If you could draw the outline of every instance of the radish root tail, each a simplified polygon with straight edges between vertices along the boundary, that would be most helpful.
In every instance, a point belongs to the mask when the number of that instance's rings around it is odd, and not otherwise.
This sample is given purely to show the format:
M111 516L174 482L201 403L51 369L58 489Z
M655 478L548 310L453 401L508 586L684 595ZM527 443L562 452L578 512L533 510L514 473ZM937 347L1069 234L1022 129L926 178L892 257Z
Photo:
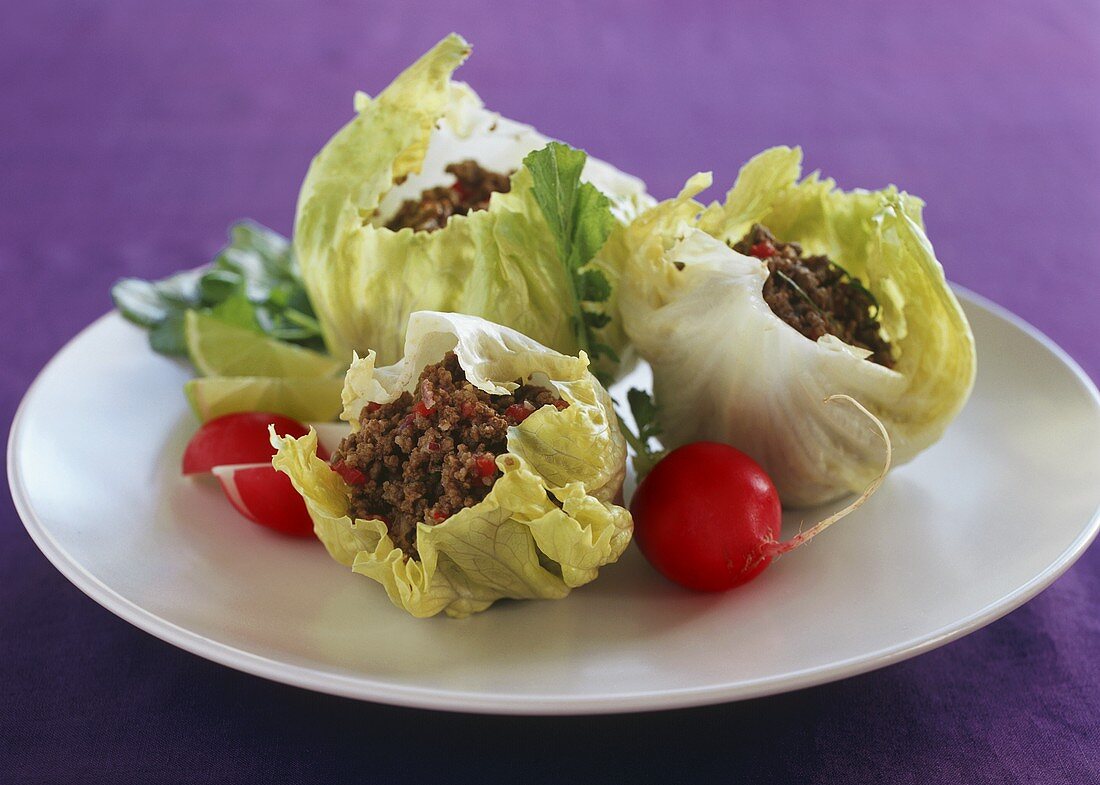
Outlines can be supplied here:
M880 487L891 467L893 450L890 436L882 422L865 407L851 396L840 394L830 396L824 400L825 404L842 401L853 406L874 423L885 445L885 460L880 472L859 497L839 511L819 522L809 529L796 535L787 541L766 543L763 555L775 557L786 553L806 543L833 524L850 514L864 504Z

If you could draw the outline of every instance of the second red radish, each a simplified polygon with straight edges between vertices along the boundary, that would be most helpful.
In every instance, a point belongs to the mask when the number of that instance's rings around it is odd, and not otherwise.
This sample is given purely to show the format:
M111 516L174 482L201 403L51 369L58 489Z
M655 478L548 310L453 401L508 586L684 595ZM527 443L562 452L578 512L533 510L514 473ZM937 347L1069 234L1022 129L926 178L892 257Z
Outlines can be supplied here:
M313 532L312 522L302 499L287 476L275 470L270 463L275 451L271 444L269 426L281 435L300 437L309 433L309 427L291 418L268 412L240 412L226 415L207 422L197 431L188 444L183 455L182 468L185 475L212 474L217 478L227 498L243 516L256 523L291 536L310 537ZM328 457L328 451L318 444L318 455L325 461Z
M275 470L270 463L254 464L214 466L212 472L219 481L227 497L236 509L249 520L288 535L300 537L312 537L313 525L303 499L294 488L288 476Z
M266 412L241 412L226 415L212 420L201 426L188 443L182 459L182 470L185 475L211 472L215 466L269 462L275 450L271 445L268 426L273 425L279 434L298 438L308 433L309 427L287 416ZM322 459L328 459L327 451L319 445L318 453Z

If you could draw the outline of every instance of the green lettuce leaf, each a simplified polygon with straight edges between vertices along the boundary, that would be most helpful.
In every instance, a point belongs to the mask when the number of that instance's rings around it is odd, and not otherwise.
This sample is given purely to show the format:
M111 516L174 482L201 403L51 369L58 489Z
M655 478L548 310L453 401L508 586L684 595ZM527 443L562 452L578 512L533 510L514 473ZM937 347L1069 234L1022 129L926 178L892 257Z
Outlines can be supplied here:
M545 406L508 431L508 451L496 459L502 474L482 503L460 511L439 525L418 525L416 544L420 559L406 559L388 536L384 522L353 519L348 516L349 486L316 455L316 433L297 439L271 436L278 450L272 465L287 474L305 500L317 534L335 560L382 585L393 603L418 618L439 613L459 617L483 610L500 598L559 598L597 577L599 567L616 561L629 542L633 528L629 512L612 503L625 477L626 450L608 394L588 371L586 359L559 354L514 331L475 317L418 311L410 318L404 358L394 366L376 367L374 352L354 361L345 380L343 417L357 427L359 411L369 402L385 403L414 388L421 370L453 349L470 382L488 393L502 394L515 389L515 379L535 379L557 391L570 405L563 410Z
M902 464L937 441L965 403L972 389L976 364L973 335L922 227L921 201L892 187L877 191L842 191L815 173L801 180L801 150L774 147L746 163L724 203L711 205L696 219L697 204L688 200L703 182L695 177L681 196L650 210L625 231L626 254L620 294L625 328L637 351L651 364L664 444L671 448L704 438L727 442L751 455L769 472L785 504L797 506L820 504L865 486L881 469L884 449L874 430L850 407L824 404L830 394L847 394L860 401L884 422L893 442L895 466ZM808 254L826 254L870 290L878 302L883 332L893 345L896 364L892 370L864 360L868 352L829 336L811 342L776 317L761 295L768 269L757 259L740 255L730 248L757 222L765 224L781 241L799 243Z
M373 350L383 364L399 359L408 316L417 309L474 314L511 327L562 353L575 354L584 349L573 303L582 259L590 258L608 229L604 216L609 209L615 223L625 223L651 202L641 182L593 159L577 158L565 146L558 168L524 167L524 157L550 142L534 130L485 110L471 89L450 79L452 71L469 55L469 44L453 34L434 47L374 99L357 95L357 116L334 136L313 161L298 199L294 244L304 280L328 346L338 358ZM418 198L423 189L451 182L446 165L471 158L494 171L513 172L510 192L493 194L488 209L450 218L444 228L435 232L391 231L383 225L405 199ZM591 274L583 278L583 291L595 295L584 310L599 314L584 336L609 371L626 342L613 310L613 298L600 298L609 280L595 280L608 264L598 258L589 263ZM587 184L567 190L571 203L549 204L539 183L568 184L577 174Z

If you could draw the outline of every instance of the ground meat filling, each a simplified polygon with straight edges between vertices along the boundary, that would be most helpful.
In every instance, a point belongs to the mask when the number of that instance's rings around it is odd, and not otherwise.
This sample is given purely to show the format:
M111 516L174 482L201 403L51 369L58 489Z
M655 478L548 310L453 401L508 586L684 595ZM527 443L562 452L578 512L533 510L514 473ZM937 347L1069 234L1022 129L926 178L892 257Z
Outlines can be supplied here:
M406 200L386 225L390 229L395 231L405 228L411 228L416 231L434 231L443 228L452 215L465 215L474 211L487 209L490 197L494 192L508 192L510 188L509 175L500 174L481 168L473 159L447 166L445 171L455 176L455 184L448 186L440 186L425 190L418 200Z
M804 256L799 244L778 242L766 227L756 223L747 235L733 247L738 252L765 260L770 273L763 290L765 300L776 315L803 335L815 341L826 334L832 334L848 344L872 351L869 360L888 368L894 365L891 344L882 337L876 300L864 286L825 256Z
M395 544L408 556L416 559L416 523L438 524L458 511L483 500L500 474L494 459L506 450L507 427L518 424L543 405L564 409L569 405L551 389L516 381L521 386L511 395L490 395L469 384L453 352L421 373L415 395L405 392L394 403L367 405L359 416L360 429L344 439L332 457L331 465L352 487L350 514L355 518L384 520Z

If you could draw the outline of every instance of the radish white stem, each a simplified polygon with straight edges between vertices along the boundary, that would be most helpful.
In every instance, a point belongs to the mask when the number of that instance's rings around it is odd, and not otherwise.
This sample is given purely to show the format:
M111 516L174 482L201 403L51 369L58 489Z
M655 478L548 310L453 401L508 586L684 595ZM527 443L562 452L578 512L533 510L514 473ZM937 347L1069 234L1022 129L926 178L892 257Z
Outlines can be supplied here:
M892 441L883 423L855 399L847 395L837 394L824 399L826 404L841 400L852 405L873 422L885 444L886 454L884 464L880 472L859 497L839 511L819 522L809 529L783 542L768 542L763 547L763 556L778 556L788 552L804 544L833 524L845 517L860 507L878 490L890 469L892 460Z

